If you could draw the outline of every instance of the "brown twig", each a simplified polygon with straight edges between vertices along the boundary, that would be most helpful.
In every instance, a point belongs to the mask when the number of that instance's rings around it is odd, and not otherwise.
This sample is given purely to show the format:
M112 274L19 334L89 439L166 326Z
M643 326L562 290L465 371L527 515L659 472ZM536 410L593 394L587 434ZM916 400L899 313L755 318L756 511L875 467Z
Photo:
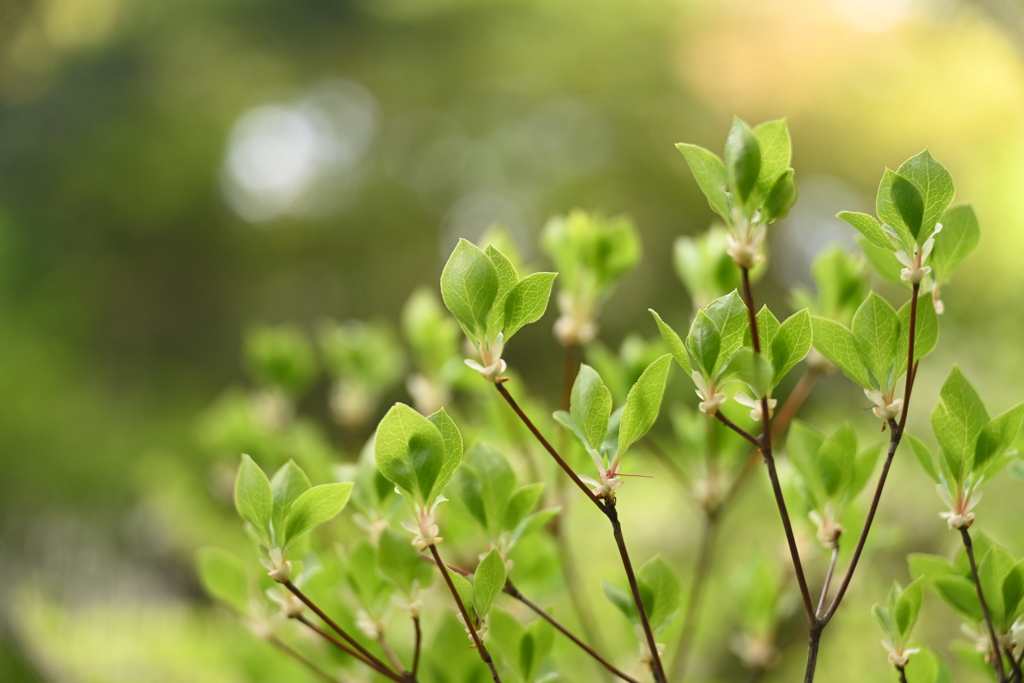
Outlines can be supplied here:
M419 616L412 617L415 635L414 644L414 651L412 672L412 676L414 680L418 678L422 639L422 630Z
M761 401L763 432L757 442L766 465L788 544L810 629L813 631L817 621L791 521L785 501L772 452L771 418L768 410L767 396L762 396ZM761 354L755 307L750 284L749 269L741 268L743 291L750 326L752 343L755 353Z
M330 683L338 683L337 679L329 674L314 663L275 636L271 636L269 642L276 648L309 670L319 678Z
M483 643L477 631L475 622L471 617L458 592L450 576L447 566L442 560L436 547L436 544L428 546L431 553L446 582L456 604L463 617L465 625L474 643L480 657L489 668L494 682L500 683L500 678L492 658Z
M359 658L376 670L396 680L404 683L404 679L390 669L380 660L371 653L346 632L314 603L296 586L289 579L282 584L338 634L354 649L361 655ZM304 619L300 614L300 620Z
M977 567L972 540L967 527L960 527L959 529L964 547L968 558L977 594L990 638L993 656L992 662L996 672L999 683L1006 681L1005 671L1002 659L1002 653L992 620L990 610L984 595Z
M832 551L830 562L819 600L816 612L816 616L820 621L830 586L839 553L839 541L837 538Z
M382 675L398 683L406 683L406 680L396 674L381 663L376 663L371 659L367 659L350 647L326 631L310 621L304 615L298 615L295 619L330 642L341 650Z
M618 669L544 610L520 593L510 580L503 589L504 592L525 605L563 634L609 672L629 683L639 683L636 679Z

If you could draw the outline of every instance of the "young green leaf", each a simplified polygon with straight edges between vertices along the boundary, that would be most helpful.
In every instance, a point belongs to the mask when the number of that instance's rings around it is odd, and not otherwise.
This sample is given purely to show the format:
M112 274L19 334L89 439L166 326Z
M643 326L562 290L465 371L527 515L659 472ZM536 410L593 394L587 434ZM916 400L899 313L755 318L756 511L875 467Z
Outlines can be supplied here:
M824 356L835 365L850 379L862 387L868 388L872 386L869 377L867 367L862 357L856 340L852 332L840 323L824 318L812 316L813 346Z
M910 181L917 189L922 202L921 234L916 235L921 243L931 235L936 224L953 199L955 190L951 176L945 168L931 156L927 149L902 163L896 173Z
M790 168L780 176L771 187L764 202L764 215L766 222L770 223L784 218L797 200L797 189L793 179L794 171Z
M920 220L923 209L919 192L911 183L894 172L886 168L880 183L876 198L876 213L880 220L894 232L906 248L912 249L915 243L914 234L920 226ZM912 221L915 217L914 206L918 209L916 213L917 226L912 229L903 215L905 210ZM913 198L914 193L917 197L916 204Z
M959 480L972 469L971 461L974 455L975 440L990 419L980 398L974 388L963 375L955 364L940 390L940 401L933 410L931 417L933 430L952 473Z
M249 605L248 579L244 564L234 555L223 549L211 547L199 549L196 554L197 571L201 584L210 596L225 603L243 615L248 613Z
M991 459L1001 455L1009 449L1020 429L1024 413L1024 403L1020 403L987 423L978 435L974 454L973 467L975 472L983 471Z
M379 424L375 440L375 454L378 467L383 475L396 486L404 491L421 505L429 505L432 501L431 494L434 490L447 456L441 433L433 423L406 405L397 402L388 412Z
M504 333L505 343L520 329L525 325L535 322L541 318L546 310L553 282L558 273L535 273L524 278L514 285L505 300Z
M902 642L907 642L922 606L923 598L922 586L920 580L915 580L900 592L895 602L895 609L892 616L896 630Z
M706 197L712 210L728 222L731 218L731 214L728 196L726 190L726 172L722 160L707 149L691 144L680 143L675 146L683 154L698 185Z
M718 328L712 320L702 311L698 311L687 338L686 345L695 360L694 366L698 369L707 377L713 377L719 365L721 342L721 336Z
M977 596L976 587L972 581L964 577L953 575L939 576L929 582L936 594L959 615L966 620L973 623L981 622L984 618Z
M293 460L289 460L286 464L279 469L270 480L273 500L273 509L272 520L275 533L280 533L284 528L284 524L293 503L301 494L311 488L311 483L303 471L295 464Z
M757 138L746 123L736 117L726 142L724 163L726 172L727 183L735 197L744 203L748 200L755 186L760 172L761 162L761 151Z
M468 336L476 342L486 331L488 316L499 292L500 282L498 272L492 260L476 246L464 239L461 239L446 264L441 277L441 292L445 304L456 318Z
M242 518L252 524L263 543L270 548L271 542L271 525L273 506L273 496L270 483L264 472L247 454L243 454L235 482L234 497L236 509Z
M773 388L798 363L805 358L811 347L813 338L810 316L808 310L804 309L787 318L778 329L769 345L771 361L774 371L772 382Z
M571 392L571 413L573 421L583 434L587 446L598 452L605 437L612 408L612 395L596 371L586 364L581 364L579 372Z
M285 523L284 536L286 542L291 543L294 539L336 516L344 508L348 501L353 487L353 483L334 483L315 486L306 491L297 498L292 505Z
M431 502L442 490L448 483L461 463L463 452L463 443L461 434L454 422L443 408L426 418L438 429L442 438L443 452L443 458L432 486L427 494L427 502ZM425 477L420 481L426 481Z
M848 422L844 423L834 434L823 442L817 454L817 468L824 491L829 498L837 503L841 503L854 477L857 452L857 445L856 436Z
M903 438L905 438L910 446L911 450L925 472L934 482L938 483L939 479L930 450L923 442L909 434L904 434Z
M643 565L636 573L645 609L650 623L656 634L664 630L678 611L682 591L680 581L666 561L659 554Z
M505 585L506 577L506 571L504 562L498 550L494 548L481 560L473 576L474 604L478 616L483 617L488 613L495 599Z
M888 236L879 224L876 219L869 215L863 213L843 211L837 214L837 217L845 221L858 230L868 242L880 249L884 249L890 252L896 250Z
M872 291L854 315L852 326L852 331L873 383L874 388L885 389L894 381L894 363L897 356L897 345L900 339L900 327L898 317L891 305Z
M627 396L619 428L617 458L622 456L629 447L645 435L653 425L658 415L666 384L672 355L665 354L650 364L633 386Z
M475 609L475 591L473 583L465 577L455 572L449 571L449 576L455 588L458 595L470 617L474 617Z
M743 345L749 333L749 326L745 303L735 290L728 294L710 303L703 311L719 331L719 341L718 364L723 365L735 351Z
M504 528L502 522L516 483L515 474L502 454L485 443L478 442L468 450L457 480L459 497L473 516L495 541Z
M403 537L387 528L380 536L378 547L377 566L381 573L397 585L407 596L412 594L414 583L418 581L421 587L426 585L432 575L430 571L430 565L422 561L420 553L410 544L407 537Z
M941 217L942 230L934 236L934 246L930 259L934 280L941 284L950 277L958 266L978 245L980 238L980 232L977 218L970 204L962 204L947 209Z
M758 142L760 150L760 167L757 184L762 192L767 194L780 178L788 172L791 160L791 142L786 120L784 118L762 123L754 127L753 132Z
M693 372L688 353L681 339L677 333L663 321L659 314L652 309L648 309L655 319L661 335L673 357L689 376Z
M625 591L617 585L606 580L602 584L603 591L610 602L617 608L634 624L639 624L639 614L632 597Z

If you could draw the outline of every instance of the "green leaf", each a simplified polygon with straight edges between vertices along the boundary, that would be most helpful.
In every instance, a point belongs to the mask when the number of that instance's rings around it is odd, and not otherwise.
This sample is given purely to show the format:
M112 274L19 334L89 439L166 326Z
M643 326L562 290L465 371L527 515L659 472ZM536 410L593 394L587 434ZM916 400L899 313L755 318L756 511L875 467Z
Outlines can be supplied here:
M505 508L501 526L503 530L515 530L519 525L539 503L544 487L542 481L522 486L511 495Z
M749 334L749 325L746 305L735 290L711 302L703 311L719 331L719 350L717 360L719 366L724 364L734 352L744 344Z
M404 404L397 403L388 412L379 424L375 441L375 454L378 467L383 475L396 486L404 491L421 505L429 505L432 500L430 496L446 462L447 454L441 432L432 422Z
M626 400L620 424L617 454L617 458L622 456L630 446L644 436L653 425L658 415L664 392L672 356L667 353L657 359L647 367L630 390Z
M1007 571L1003 580L1001 593L1005 610L1005 622L1013 623L1019 615L1024 599L1024 559L1015 564Z
M895 379L894 364L897 354L897 345L900 339L900 327L898 317L891 305L872 291L868 297L857 310L852 321L852 331L869 373L869 377L873 379L872 386L877 389L891 387Z
M500 282L498 272L492 260L476 246L464 239L461 239L444 267L441 278L441 290L444 303L456 318L468 336L475 341L479 341L486 331L488 316L499 292Z
M726 172L722 161L718 156L706 149L695 145L680 143L675 146L683 154L698 185L708 200L710 208L723 218L727 222L731 221L731 213L726 188Z
M499 552L495 547L481 561L473 575L474 603L477 615L481 618L488 613L495 599L505 585L506 577L506 570L504 562Z
M765 304L756 315L756 319L759 339L762 353L770 363L772 356L772 343L781 326L780 322L768 308Z
M813 338L810 314L805 308L788 318L782 324L770 343L771 361L774 371L771 383L773 387L798 363L805 358L811 347Z
M855 468L857 452L857 443L855 434L849 423L844 423L834 434L823 442L819 450L817 464L824 491L828 497L836 502L841 502L855 476Z
M196 554L197 569L200 582L210 596L225 603L243 615L248 614L249 604L248 577L243 562L228 551L218 548L210 547L198 550Z
M920 227L920 221L923 211L923 205L919 193L912 183L887 168L881 180L876 199L876 213L882 222L893 230L906 249L913 250L916 232ZM908 219L917 223L913 227L908 223ZM905 211L908 217L903 217Z
M523 661L522 655L524 638L526 634L526 630L518 620L503 609L496 607L491 610L488 620L488 649L492 649L492 642L501 656L514 670L518 678L524 681L530 681L528 663Z
M825 503L826 495L822 482L818 472L818 454L825 439L824 433L799 420L792 421L787 440L787 451L790 463L804 482L813 498L812 507L816 508Z
M502 522L516 483L515 475L504 456L499 452L485 443L478 442L468 450L460 472L459 487L460 496L470 511L488 533L493 541L497 541L501 531L511 529L502 527Z
M840 369L847 377L862 387L871 388L867 367L861 355L856 341L852 332L840 323L824 318L812 316L813 344L814 348Z
M994 543L978 564L978 574L984 595L994 624L998 630L1008 627L1002 589L1004 579L1014 568L1015 562L1013 557L1006 551Z
M688 376L693 372L688 354L682 340L676 332L664 322L657 312L652 309L648 309L655 319L661 335L674 359L679 363Z
M698 311L687 338L686 345L695 362L695 367L707 377L712 377L717 367L720 355L721 337L718 328L703 311Z
M948 171L930 155L927 149L902 164L897 171L900 176L910 181L917 190L922 202L922 217L920 221L920 234L914 232L921 244L932 234L936 224L953 199L955 191L952 179Z
M923 442L909 434L904 434L903 438L909 443L911 450L925 472L934 482L938 483L939 479L930 450Z
M286 464L279 469L270 480L273 500L273 509L272 520L275 533L280 533L284 528L285 521L293 503L301 494L311 488L311 483L303 471L295 464L293 460L289 460Z
M979 434L976 444L973 463L973 471L978 472L983 471L993 457L1002 455L1008 450L1019 432L1024 414L1024 403L1020 403L988 422Z
M886 233L879 224L876 219L869 215L863 213L843 211L837 214L837 217L845 221L858 230L868 242L877 247L891 252L895 250L894 246Z
M902 590L897 599L892 619L902 642L906 642L908 640L921 608L923 600L922 586L920 581L915 581Z
M520 280L510 291L505 302L505 314L504 341L506 342L520 329L525 325L535 322L541 318L546 310L553 283L558 273L535 273Z
M643 565L637 572L637 578L648 619L656 635L664 630L678 611L682 591L680 581L666 561L659 554Z
M353 487L353 483L332 483L312 487L299 496L293 503L285 524L285 536L286 542L290 543L298 536L333 518L344 508L348 501Z
M487 245L484 251L485 255L490 259L498 276L498 289L487 318L486 334L491 337L495 337L500 330L507 325L506 302L510 292L519 281L518 272L510 259L492 245Z
M269 547L271 546L271 525L273 506L273 496L270 483L264 472L246 453L241 456L241 464L236 477L234 493L235 506L240 516L254 526L262 542Z
M726 142L724 163L726 172L727 183L732 193L741 203L745 203L751 195L759 176L761 164L761 151L757 138L746 123L736 117Z
M849 489L849 497L852 498L858 495L865 487L870 479L883 449L883 446L875 445L865 449L857 456L855 468L855 475Z
M424 586L431 576L430 565L422 561L420 553L412 546L407 537L403 537L389 529L385 529L380 536L377 557L378 568L383 575L392 581L408 596L412 594L414 582L419 581L420 587Z
M941 216L942 230L934 236L934 247L929 260L935 281L941 284L950 277L959 265L977 246L980 240L980 232L977 218L970 204L962 204L950 208Z
M955 364L940 390L940 401L931 413L931 421L934 432L951 471L958 481L973 469L971 463L974 455L975 440L989 421L989 417L980 398L974 388L967 380Z
M783 118L762 123L754 127L753 132L758 142L760 150L760 167L757 184L766 193L774 186L781 177L790 171L791 153L791 142L786 119Z
M872 608L872 613L882 628L884 632L892 638L897 638L895 627L892 621L891 615L887 609L875 603Z
M584 436L586 445L598 452L607 432L609 419L612 409L612 395L597 372L587 364L581 364L579 372L571 392L571 413L573 420Z
M915 363L923 358L934 349L937 342L939 325L932 298L930 294L925 294L918 298L915 332L914 357ZM909 345L909 335L911 302L907 302L899 309L898 314L900 325L900 340L897 347L898 353L895 363L897 376L905 372L907 365L907 353Z
M957 575L956 571L944 557L921 553L911 553L907 557L910 574L913 579L922 578L927 585L940 577Z
M725 381L733 379L738 379L747 385L755 398L760 398L766 396L771 388L773 369L763 355L755 353L750 347L744 347L734 352L720 375L720 380Z
M938 596L959 615L966 620L976 623L982 621L984 617L978 599L974 583L966 578L954 575L939 576L929 582Z
M624 614L633 624L640 624L639 615L635 603L631 595L615 584L605 580L602 584L603 591L610 602Z
M442 438L443 452L443 459L432 487L427 494L427 502L431 503L449 482L461 463L463 452L463 443L461 434L454 422L443 408L426 418L438 429ZM424 477L420 481L427 481Z
M471 617L480 615L474 615L475 609L475 591L474 584L470 580L458 573L449 570L448 574L464 607Z
M769 190L764 203L764 213L766 222L770 223L784 218L797 200L797 189L793 179L794 171L790 168L778 178Z

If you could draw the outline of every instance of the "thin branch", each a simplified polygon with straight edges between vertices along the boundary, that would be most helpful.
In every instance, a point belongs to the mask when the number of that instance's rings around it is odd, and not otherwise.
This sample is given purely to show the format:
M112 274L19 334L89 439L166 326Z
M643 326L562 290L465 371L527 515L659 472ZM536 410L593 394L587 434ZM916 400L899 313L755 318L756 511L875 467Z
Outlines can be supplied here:
M391 670L380 660L371 653L329 617L298 588L289 579L282 584L328 625L361 655L360 659L374 668L398 681L405 681L400 676Z
M639 587L625 543L614 498L603 507L612 525L613 533L639 615L652 660L652 673L656 683L666 683L666 678L651 625L639 591Z
M890 442L886 457L866 519L849 565L835 597L822 620L827 624L835 613L848 587L858 563L872 525L895 453L900 443L907 419L912 392L917 372L917 363L914 358L914 352L916 340L916 322L919 285L914 283L911 297L910 325L908 333L908 363L906 375L902 413L898 425L892 418L888 422L890 433Z
M905 667L901 666L897 666L896 668L899 674L900 683L908 683L907 678L905 672Z
M967 527L960 527L960 534L968 557L977 594L983 613L988 632L990 637L993 656L993 663L997 676L997 680L1002 683L1006 680L1005 671L1002 659L1002 653L992 620L990 611L984 595L977 567L972 540Z
M433 543L429 548L434 559L444 578L460 612L463 617L465 625L471 636L480 657L489 668L493 679L495 683L500 683L500 678L492 659L477 631L475 622L470 616L452 580L447 567L442 560L436 547Z
M752 444L757 448L760 448L761 444L757 437L756 437L737 425L724 415L720 409L714 413L714 417L720 421L724 425Z
M834 545L829 566L819 600L816 612L816 618L821 619L822 613L830 586L839 553L839 541L837 537Z
M321 679L330 683L338 683L337 679L329 674L314 663L279 639L272 635L269 642L276 648L309 670L315 675Z
M590 647L544 610L520 593L509 580L503 589L504 592L521 602L568 638L598 663L610 672L628 683L639 683L636 679L621 671Z
M808 621L812 632L817 623L814 607L808 587L792 525L785 501L772 452L772 435L767 396L762 396L761 401L763 431L758 444L767 467L774 495L783 525ZM743 290L751 333L752 344L755 352L760 354L761 350L756 318L756 313L750 284L749 269L741 267Z
M405 679L409 679L411 675L405 668L401 661L388 644L383 634L384 633L379 633L377 640L380 647L396 671Z
M570 478L587 496L597 507L603 511L605 506L576 474L568 464L558 453L522 410L504 386L504 379L497 381L494 385L499 392L537 439L557 463Z
M710 569L713 553L717 518L714 512L707 512L705 516L700 545L688 598L686 610L671 670L671 680L676 681L684 680L697 625L701 599Z
M366 659L360 654L350 647L326 631L310 621L304 615L298 615L295 619L330 642L341 650L382 675L398 683L407 683L404 679L393 672L382 664L378 664L371 660Z
M567 463L543 436L518 405L504 386L504 378L494 383L497 389L538 440L573 481L606 516L612 524L613 532L639 614L652 659L652 672L656 683L666 683L665 675L652 630L649 623L623 537L614 499L603 502L584 484Z
M415 635L414 646L414 650L412 674L413 679L416 680L418 676L421 651L422 637L422 630L419 616L412 617Z

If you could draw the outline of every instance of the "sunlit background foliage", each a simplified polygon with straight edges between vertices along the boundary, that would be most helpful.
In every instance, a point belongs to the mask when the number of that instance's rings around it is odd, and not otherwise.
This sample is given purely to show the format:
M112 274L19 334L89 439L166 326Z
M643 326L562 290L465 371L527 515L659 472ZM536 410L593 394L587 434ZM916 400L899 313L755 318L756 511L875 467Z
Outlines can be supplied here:
M633 334L655 339L650 306L680 322L693 312L671 261L675 238L705 230L713 216L673 143L685 140L717 149L734 113L751 122L788 116L800 199L788 218L773 229L760 296L784 311L792 287L809 283L810 259L833 240L853 247L852 230L833 216L839 210L870 210L879 173L927 147L956 178L958 198L972 201L982 226L982 242L948 291L940 346L923 366L909 427L928 436L926 417L953 357L998 412L1020 399L1024 229L1024 11L1016 0L719 0L616 2L605 0L176 0L0 0L0 600L0 679L7 681L270 681L303 675L206 600L193 577L193 551L210 543L239 547L237 524L216 509L237 461L238 434L252 434L241 406L262 380L246 362L289 336L260 339L259 326L288 324L324 351L289 378L302 414L327 428L297 430L288 444L261 437L245 447L272 460L300 448L328 477L333 463L351 462L388 404L409 398L395 329L411 291L424 284L434 294L442 264L459 236L476 240L498 222L529 262L552 267L537 238L548 217L578 208L632 217L642 238L643 260L602 307L599 341L642 367L651 360ZM822 651L822 681L878 680L888 669L868 607L906 575L906 551L946 552L956 545L938 518L932 486L910 458L897 458L898 487L887 490L869 561ZM730 574L753 537L770 555L782 536L760 485L727 520L708 601L721 604L698 635L697 680L735 680L740 671L730 648ZM686 578L697 539L696 517L663 469L635 462L660 505L631 510L624 520L640 557L662 552ZM506 358L540 400L559 401L561 356L548 317L522 331ZM1024 484L1007 479L985 496L986 530L1018 556L1024 551L1020 517L1004 513ZM864 406L863 396L837 376L819 384L805 414L834 427ZM943 645L955 636L956 619L929 601L919 636ZM356 337L369 335L384 355L371 364L355 358ZM772 680L793 680L802 665L798 642ZM597 571L585 589L607 614ZM350 366L366 373L365 382L338 386ZM590 532L574 520L575 544L586 547ZM626 627L608 627L605 638L633 637ZM444 374L444 358L419 362ZM691 390L677 381L669 393L681 398ZM958 667L957 681L979 675Z

